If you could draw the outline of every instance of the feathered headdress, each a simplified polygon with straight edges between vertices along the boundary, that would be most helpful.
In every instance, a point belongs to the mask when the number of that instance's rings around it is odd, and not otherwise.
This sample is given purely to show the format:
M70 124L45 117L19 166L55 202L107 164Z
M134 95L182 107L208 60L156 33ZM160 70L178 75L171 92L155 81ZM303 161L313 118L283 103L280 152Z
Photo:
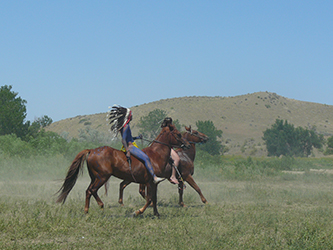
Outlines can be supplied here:
M113 105L107 116L108 116L108 120L110 120L109 124L111 125L111 129L110 127L111 133L112 133L116 136L119 130L125 126L131 119L132 113L130 109L117 105Z

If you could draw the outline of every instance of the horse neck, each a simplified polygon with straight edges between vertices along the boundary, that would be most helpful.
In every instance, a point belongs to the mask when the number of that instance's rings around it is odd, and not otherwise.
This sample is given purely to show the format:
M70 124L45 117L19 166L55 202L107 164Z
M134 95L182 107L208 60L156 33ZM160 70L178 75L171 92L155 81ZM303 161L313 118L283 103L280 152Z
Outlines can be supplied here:
M153 142L150 147L155 151L158 152L163 155L164 150L167 158L166 159L168 160L170 156L171 152L171 148L170 143L166 138L167 138L167 133L162 131Z
M196 153L196 149L195 146L196 142L190 142L190 140L188 140L188 136L186 135L191 134L187 131L182 134L185 139L187 139L190 143L190 148L188 149L184 149L183 152L192 160L190 161L194 161Z
M186 155L192 160L190 161L194 161L196 153L195 143L190 143L190 145L191 145L189 149L185 149L183 150Z

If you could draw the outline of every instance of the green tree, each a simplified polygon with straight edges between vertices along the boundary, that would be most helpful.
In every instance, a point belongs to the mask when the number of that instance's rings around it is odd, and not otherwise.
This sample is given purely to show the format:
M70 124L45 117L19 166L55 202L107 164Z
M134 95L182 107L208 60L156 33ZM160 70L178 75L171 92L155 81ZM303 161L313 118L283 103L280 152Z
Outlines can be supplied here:
M152 111L146 116L141 117L139 122L138 123L138 127L140 128L139 133L140 133L145 137L149 139L155 139L156 137L159 133L161 129L160 127L162 122L167 115L166 111L160 109L156 109Z
M198 131L199 131L205 134L209 137L209 141L204 144L200 145L199 146L200 149L205 151L212 155L217 155L221 153L223 148L221 142L218 141L218 139L222 138L223 131L221 130L216 129L212 121L197 121L196 124Z
M102 145L108 145L112 143L112 138L109 136L97 130L93 129L89 126L87 126L83 129L80 129L79 132L78 138L79 142L89 143L97 145L96 146L96 147Z
M263 139L265 141L267 150L268 152L268 156L278 156L282 155L289 156L297 156L302 157L307 156L311 154L314 148L321 148L323 144L324 140L323 135L318 135L315 131L315 129L311 129L311 130L300 127L295 128L293 124L289 124L286 119L285 121L276 118L276 122L272 125L270 129L265 129Z
M37 154L42 155L53 154L65 154L67 151L68 146L68 142L63 138L55 132L47 131L47 133L44 129L40 129L42 130L38 133L36 137L29 140L29 144L33 147Z
M325 155L329 155L333 154L333 136L330 136L327 140L327 147L325 151Z
M51 118L46 115L45 115L41 117L36 119L34 122L35 122L42 128L44 128L52 123L54 121Z
M293 143L292 134L293 129L294 131L294 126L285 121L285 123L281 120L277 119L270 129L265 130L264 133L263 140L265 141L267 150L268 152L268 156L276 155L277 156L284 155L288 155L289 150L288 148L291 144L292 141Z
M31 137L36 138L39 132L44 128L49 125L53 122L51 118L46 115L45 115L41 117L34 120L36 121L32 122L28 129L28 136L26 137L33 136Z
M34 150L30 144L27 142L20 139L16 134L12 133L13 134L9 134L0 136L0 155L2 154L10 156L13 156L28 157L33 154Z
M145 137L149 139L155 139L160 132L161 130L161 124L163 120L167 117L167 112L163 110L159 109L156 109L152 111L146 116L141 117L139 123L138 121L139 133L141 134ZM173 123L180 132L181 126L179 122L178 119L174 120L173 118Z
M30 126L30 122L24 122L26 115L26 108L25 104L28 103L20 97L18 97L18 93L12 92L12 86L5 85L0 87L0 135L12 134L13 133L17 135L18 137L22 137L26 135L28 131L28 127Z
M333 149L333 136L332 136L328 138L327 141L327 145L328 147Z

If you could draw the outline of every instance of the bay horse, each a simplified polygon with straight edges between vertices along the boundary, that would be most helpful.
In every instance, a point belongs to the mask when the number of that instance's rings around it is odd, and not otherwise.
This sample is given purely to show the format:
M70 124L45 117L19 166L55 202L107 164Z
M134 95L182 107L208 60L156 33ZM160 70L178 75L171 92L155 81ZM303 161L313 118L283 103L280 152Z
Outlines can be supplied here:
M182 137L186 139L190 144L190 148L184 149L180 148L176 150L180 158L178 169L184 181L186 181L199 195L203 203L207 203L206 199L203 195L199 187L193 178L194 170L194 163L196 152L196 143L203 143L207 142L209 138L204 134L198 131L192 129L191 126L187 127L185 126L186 131L182 133ZM119 194L119 198L118 203L123 205L123 192L126 186L127 186L132 182L126 181L120 182ZM184 182L180 181L178 185L179 199L179 205L183 207L185 206L183 199ZM141 196L145 198L145 185L141 184L140 183L139 192ZM169 175L163 177L170 178L171 174L170 172ZM170 164L168 164L168 168L172 168Z
M97 193L100 187L106 183L108 179L112 176L122 179L126 181L139 183L147 186L146 204L141 208L133 213L135 216L144 213L145 209L153 202L154 215L159 216L156 204L157 200L157 185L153 183L153 178L148 172L144 164L136 158L131 155L131 164L128 163L125 153L121 151L108 146L82 150L75 158L70 166L63 184L58 193L60 193L57 199L58 203L64 203L69 193L75 185L79 173L82 169L83 163L86 162L91 181L86 191L86 198L84 212L88 213L91 195L95 198L101 209L104 205ZM162 129L160 133L150 146L143 149L150 159L155 171L155 174L160 177L164 177L168 171L171 172L171 168L166 166L170 158L171 147L179 147L181 146L190 147L190 145L182 136L180 132L176 129L174 125L170 124Z

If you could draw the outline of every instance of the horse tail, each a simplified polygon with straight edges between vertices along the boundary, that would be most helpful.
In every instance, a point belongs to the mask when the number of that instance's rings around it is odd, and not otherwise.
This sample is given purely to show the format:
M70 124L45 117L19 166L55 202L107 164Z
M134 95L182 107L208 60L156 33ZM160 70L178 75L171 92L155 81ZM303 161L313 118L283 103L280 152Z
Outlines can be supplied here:
M62 202L63 203L64 203L70 191L71 191L75 184L77 180L80 170L82 174L83 169L82 167L84 162L86 159L90 151L89 149L86 149L77 154L70 167L69 168L67 175L62 186L58 192L56 193L60 193L56 201L58 203Z

